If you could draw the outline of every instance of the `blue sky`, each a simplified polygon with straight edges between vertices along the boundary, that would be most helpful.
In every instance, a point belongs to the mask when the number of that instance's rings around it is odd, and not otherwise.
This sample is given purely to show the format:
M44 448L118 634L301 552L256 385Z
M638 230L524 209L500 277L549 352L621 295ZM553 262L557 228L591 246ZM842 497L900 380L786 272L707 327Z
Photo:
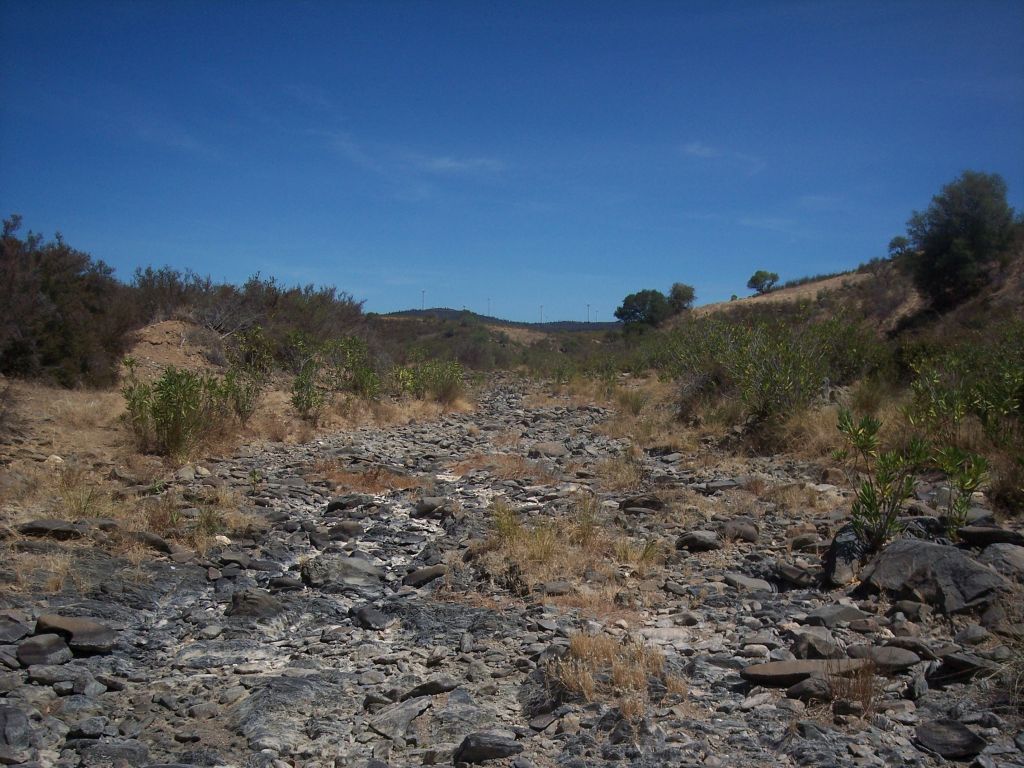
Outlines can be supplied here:
M699 304L745 294L749 274L762 267L788 278L847 269L881 254L912 213L965 168L1003 174L1013 206L1024 209L1024 3L1018 2L383 2L60 2L0 0L0 214L21 213L26 227L50 235L59 230L71 244L108 262L127 280L136 266L169 264L237 282L258 271L287 283L332 284L366 301L366 310L384 312L421 305L470 308L520 320L566 319L607 319L626 293L684 282L695 285Z

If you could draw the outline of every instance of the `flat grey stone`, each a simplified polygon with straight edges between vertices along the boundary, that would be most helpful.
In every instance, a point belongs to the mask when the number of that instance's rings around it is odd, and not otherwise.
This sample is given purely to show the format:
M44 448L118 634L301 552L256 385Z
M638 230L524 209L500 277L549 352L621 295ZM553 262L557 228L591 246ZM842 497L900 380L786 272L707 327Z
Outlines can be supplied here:
M466 737L456 751L453 759L457 763L461 762L475 764L511 756L518 754L523 751L523 745L517 741L501 733L484 731L472 734Z
M18 531L24 535L29 536L50 538L58 540L69 540L82 538L83 534L82 528L64 520L54 519L38 519L30 521L18 526Z
M82 617L70 617L57 614L44 614L36 620L35 634L55 633L67 638L71 651L89 654L98 654L110 652L116 644L118 635L113 629L95 620Z
M379 711L369 720L369 726L378 733L396 742L404 743L406 734L412 721L431 706L431 699L427 697L419 697L394 704Z
M837 603L823 606L808 613L806 623L815 626L821 626L832 628L841 623L848 623L856 620L868 618L869 614L853 606Z
M378 587L383 578L383 573L371 564L360 558L329 555L320 555L303 563L300 572L304 583L309 586L329 590L342 590L348 587L356 588L363 587Z
M233 592L231 600L231 604L225 613L229 616L243 618L264 619L271 618L281 613L284 609L284 605L280 600L269 593L258 589L250 589Z
M18 661L25 667L36 665L59 665L70 661L74 656L62 637L55 634L42 634L24 640L18 645L17 652Z
M535 444L528 450L528 458L560 458L568 455L568 451L564 444L556 442L541 442Z
M723 545L722 540L715 531L701 530L694 530L683 534L677 539L676 546L676 550L686 550L692 552L702 552L722 549Z
M866 659L872 662L880 674L888 675L904 671L921 662L920 657L912 651L894 646L853 645L847 648L847 654L852 658Z
M916 741L927 750L947 759L961 759L975 756L985 749L987 742L964 725L956 720L945 718L920 724L915 731Z
M741 591L748 592L770 592L774 591L772 585L765 580L746 576L741 574L727 573L723 576L725 583L736 588Z
M864 668L869 662L855 659L837 659L835 660L804 660L771 662L749 666L740 670L741 677L749 682L774 687L789 687L813 675L827 675L832 674L844 676Z
M423 586L440 577L444 576L448 570L447 566L443 564L439 564L417 569L403 577L403 585L410 586L417 588Z

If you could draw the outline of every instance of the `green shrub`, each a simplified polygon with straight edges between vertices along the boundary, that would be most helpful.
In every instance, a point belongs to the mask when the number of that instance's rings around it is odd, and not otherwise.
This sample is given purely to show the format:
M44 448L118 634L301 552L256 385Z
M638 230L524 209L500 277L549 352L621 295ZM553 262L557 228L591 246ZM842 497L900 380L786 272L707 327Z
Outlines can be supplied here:
M868 329L840 318L815 323L798 316L794 318L762 319L744 323L727 317L700 318L683 324L646 351L649 364L681 382L681 415L689 415L697 403L714 401L715 396L739 398L748 414L761 423L778 421L824 397L830 385L844 384L877 366L883 357L881 345Z
M915 375L910 385L911 400L903 410L908 422L935 444L971 451L981 451L992 470L991 497L1008 508L1018 508L1024 500L1024 322L1012 321L1000 327L991 328L948 347L925 346L909 364Z
M855 422L851 413L844 409L839 414L838 427L852 448L855 465L865 476L858 489L851 510L852 524L868 553L876 552L899 531L898 518L904 504L913 493L916 472L927 462L927 449L922 441L914 440L903 450L881 450L879 438L881 421L868 415Z
M422 399L429 398L443 404L450 405L464 394L465 387L462 366L456 361L419 360L409 365L393 369L392 378L398 391Z
M986 477L988 470L988 463L985 458L977 454L965 451L954 446L947 446L935 451L932 458L937 467L947 475L949 496L946 506L947 530L950 538L956 538L958 529L966 524L972 493L978 489Z
M367 399L378 399L383 391L381 381L371 362L368 346L364 340L354 337L342 337L324 345L320 353L324 360L330 388L336 391L348 392Z
M294 379L291 390L291 402L298 412L302 419L316 423L326 402L326 393L320 382L322 366L319 358L315 356L308 359Z
M122 390L127 406L127 418L142 451L180 458L187 457L208 438L221 432L230 421L230 407L227 389L216 377L168 367L159 379L152 383L141 382L136 378L134 362L126 359L128 378Z

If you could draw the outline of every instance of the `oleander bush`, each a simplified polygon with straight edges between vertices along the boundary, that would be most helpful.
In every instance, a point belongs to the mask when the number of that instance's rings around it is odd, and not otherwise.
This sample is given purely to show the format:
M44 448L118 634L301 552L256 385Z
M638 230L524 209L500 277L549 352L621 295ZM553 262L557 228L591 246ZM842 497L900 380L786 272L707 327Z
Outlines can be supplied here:
M214 376L170 367L154 382L143 382L136 376L134 361L126 360L127 378L122 390L127 406L127 419L141 450L180 459L186 458L207 441L221 433L231 423L232 415L229 393L223 381Z

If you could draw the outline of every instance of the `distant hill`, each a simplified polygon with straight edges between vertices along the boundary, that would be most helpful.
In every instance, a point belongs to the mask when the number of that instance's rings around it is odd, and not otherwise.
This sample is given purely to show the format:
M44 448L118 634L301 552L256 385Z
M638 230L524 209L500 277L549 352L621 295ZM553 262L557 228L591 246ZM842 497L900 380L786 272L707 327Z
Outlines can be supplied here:
M542 323L531 323L512 321L500 318L478 314L468 310L458 310L447 308L429 308L420 310L412 309L378 315L384 318L427 318L454 321L464 320L495 327L519 328L532 331L546 333L581 332L601 332L620 329L622 324L615 322L602 322L558 321Z

